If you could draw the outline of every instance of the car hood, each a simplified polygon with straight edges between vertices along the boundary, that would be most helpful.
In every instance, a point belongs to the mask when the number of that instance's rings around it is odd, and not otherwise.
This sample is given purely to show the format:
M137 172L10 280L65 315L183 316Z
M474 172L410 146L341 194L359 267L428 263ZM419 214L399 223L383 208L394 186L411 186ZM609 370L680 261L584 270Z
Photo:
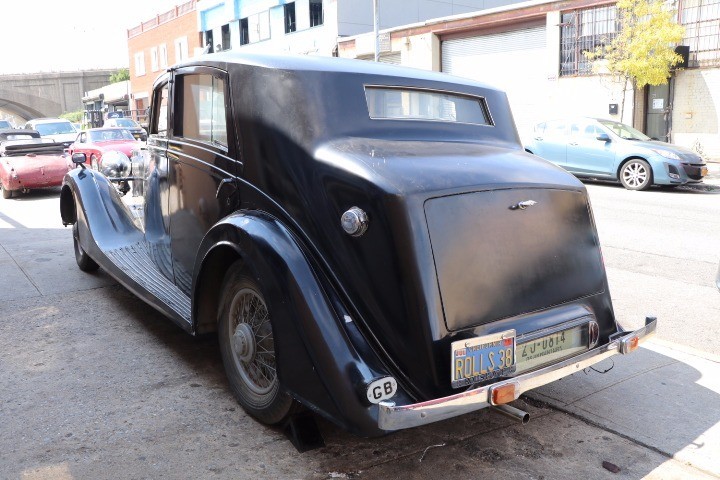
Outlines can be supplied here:
M72 142L76 139L77 135L77 133L66 133L68 134L63 134L43 135L42 137L51 139L57 142Z
M696 152L684 147L660 141L652 140L645 141L623 140L622 143L625 148L637 149L640 148L657 151L670 152L674 153L679 156L681 160L693 163L705 163L703 159Z
M132 141L107 141L103 142L96 142L95 144L100 150L104 152L111 151L119 151L123 153L128 156L130 156L133 149L138 148L138 142Z

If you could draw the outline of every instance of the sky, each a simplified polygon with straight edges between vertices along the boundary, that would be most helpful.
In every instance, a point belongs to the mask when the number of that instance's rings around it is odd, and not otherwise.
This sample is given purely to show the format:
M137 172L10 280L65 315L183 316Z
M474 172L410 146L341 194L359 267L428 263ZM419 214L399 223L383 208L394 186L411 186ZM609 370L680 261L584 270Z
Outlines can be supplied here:
M3 0L0 3L0 15L2 22L0 29L0 74L69 71L93 69L128 67L127 30L186 1L185 0Z

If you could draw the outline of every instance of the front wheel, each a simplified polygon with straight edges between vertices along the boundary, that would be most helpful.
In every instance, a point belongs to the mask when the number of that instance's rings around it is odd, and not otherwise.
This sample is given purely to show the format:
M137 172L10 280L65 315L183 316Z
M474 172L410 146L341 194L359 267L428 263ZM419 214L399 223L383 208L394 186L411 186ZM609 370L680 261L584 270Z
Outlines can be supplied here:
M257 282L249 276L238 262L230 268L224 279L221 298L218 330L220 349L227 376L232 390L236 398L245 411L263 423L271 425L282 423L290 414L293 409L293 399L281 391L276 367L274 339L270 315L263 295Z
M100 266L85 252L80 244L78 230L78 226L77 222L73 224L73 235L74 247L76 262L81 271L87 272L91 272L96 271Z
M652 183L652 171L650 166L645 160L639 159L632 159L625 163L621 168L619 177L622 184L626 189L639 191L648 189Z

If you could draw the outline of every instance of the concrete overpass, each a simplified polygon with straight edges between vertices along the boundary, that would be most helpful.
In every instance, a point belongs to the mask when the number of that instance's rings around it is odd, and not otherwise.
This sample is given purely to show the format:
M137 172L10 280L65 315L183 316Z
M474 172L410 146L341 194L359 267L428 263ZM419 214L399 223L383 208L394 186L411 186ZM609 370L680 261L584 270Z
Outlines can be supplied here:
M115 73L116 69L83 71L0 75L0 110L25 120L40 117L56 117L64 113L83 109L82 98L85 92L99 88L109 84L109 76Z

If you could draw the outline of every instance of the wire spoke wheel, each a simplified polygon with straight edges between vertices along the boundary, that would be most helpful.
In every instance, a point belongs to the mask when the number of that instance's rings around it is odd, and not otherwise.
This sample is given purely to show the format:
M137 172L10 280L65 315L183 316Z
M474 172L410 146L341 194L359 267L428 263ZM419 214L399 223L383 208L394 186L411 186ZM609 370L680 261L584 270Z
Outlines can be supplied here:
M250 389L260 395L266 394L272 389L277 377L276 373L272 331L266 305L254 290L246 288L237 292L231 303L230 314L232 318L232 325L229 332L232 337L230 340L237 368Z
M246 412L266 424L277 424L282 422L293 412L293 399L281 391L275 353L275 342L270 311L258 283L244 272L241 263L236 263L229 269L224 280L218 319L218 335L223 361L230 386L236 398Z

